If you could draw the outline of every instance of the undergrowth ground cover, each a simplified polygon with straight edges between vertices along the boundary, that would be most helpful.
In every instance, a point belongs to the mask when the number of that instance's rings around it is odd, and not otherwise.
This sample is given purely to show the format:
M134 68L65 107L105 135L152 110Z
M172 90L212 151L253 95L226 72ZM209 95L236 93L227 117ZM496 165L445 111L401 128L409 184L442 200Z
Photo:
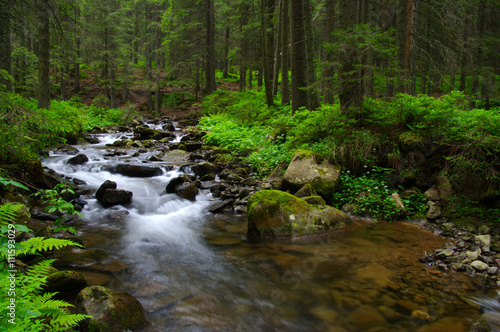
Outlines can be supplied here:
M69 140L77 139L83 132L91 130L95 126L103 126L119 124L123 124L128 114L127 110L115 109L108 109L95 106L86 106L77 102L53 100L49 109L38 109L36 100L25 98L15 93L0 92L0 161L12 163L28 163L38 159L38 151L48 146L64 143Z
M200 127L209 132L205 137L207 143L227 148L235 154L243 154L247 162L251 163L256 174L263 177L271 173L280 162L289 162L294 151L298 149L310 149L320 157L342 165L344 170L343 184L353 187L356 181L371 187L371 193L363 199L372 203L365 207L382 219L392 219L392 212L387 210L385 189L374 196L375 189L389 187L394 191L415 187L421 192L428 188L437 175L446 175L453 186L457 198L451 202L451 211L475 211L480 218L496 222L500 219L499 210L488 207L488 202L499 196L500 176L500 111L499 107L488 110L472 108L470 98L457 90L437 98L425 95L413 96L401 94L390 100L366 99L361 113L356 119L348 118L341 112L338 104L325 105L314 111L302 109L292 115L290 106L267 108L264 93L254 90L243 92L219 91L205 98L202 104L203 116L200 121ZM415 196L404 200L416 212L421 211L423 200ZM352 200L354 193L344 188L336 199ZM366 169L386 169L383 173L367 174Z

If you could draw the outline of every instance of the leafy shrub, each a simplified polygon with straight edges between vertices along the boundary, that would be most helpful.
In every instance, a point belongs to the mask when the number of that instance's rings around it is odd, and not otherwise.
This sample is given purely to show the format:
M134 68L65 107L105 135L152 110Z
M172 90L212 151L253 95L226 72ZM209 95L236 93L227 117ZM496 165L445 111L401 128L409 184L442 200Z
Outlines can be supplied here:
M57 212L62 215L56 219L54 223L56 227L53 231L55 232L62 231L64 232L68 230L77 235L77 231L72 227L66 227L63 223L68 215L70 216L75 215L82 216L80 212L75 209L74 205L69 202L65 201L62 197L62 195L67 194L74 194L74 192L68 185L60 183L55 186L54 189L42 189L33 195L41 198L43 203L48 204L45 210L49 213Z

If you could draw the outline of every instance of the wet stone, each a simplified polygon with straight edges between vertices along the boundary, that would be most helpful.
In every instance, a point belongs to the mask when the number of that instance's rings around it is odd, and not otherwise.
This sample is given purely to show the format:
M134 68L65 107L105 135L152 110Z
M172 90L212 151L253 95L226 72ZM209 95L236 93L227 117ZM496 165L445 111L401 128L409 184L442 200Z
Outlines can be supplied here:
M470 266L475 269L475 270L480 272L484 271L488 269L488 264L485 263L481 261L477 260L472 262L471 262Z
M338 316L339 315L337 311L328 308L322 307L315 307L308 311L311 314L318 319L326 323L330 324L334 323Z
M397 311L401 313L406 315L410 315L414 310L418 309L418 305L410 301L406 300L397 300L395 304L395 307Z
M378 310L382 313L386 320L393 323L400 320L404 320L408 318L406 317L389 307L384 305L378 307Z
M373 307L368 305L362 305L357 308L349 314L347 318L350 323L358 327L363 328L373 327L382 325L386 324L386 320L380 311Z
M448 248L448 249L443 250L437 253L436 256L437 259L444 259L453 255L454 251L453 250Z

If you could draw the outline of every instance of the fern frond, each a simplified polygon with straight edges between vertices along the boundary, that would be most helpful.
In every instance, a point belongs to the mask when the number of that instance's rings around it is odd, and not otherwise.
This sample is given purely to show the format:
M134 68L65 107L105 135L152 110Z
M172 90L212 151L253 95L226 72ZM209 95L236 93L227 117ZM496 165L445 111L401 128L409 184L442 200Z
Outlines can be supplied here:
M81 244L75 242L70 240L63 239L47 238L39 237L35 237L22 242L21 244L23 248L17 251L17 255L29 255L34 254L41 251L53 250L54 249L59 249L63 247L71 245L81 247Z
M53 292L51 293L47 293L43 294L43 299L41 307L39 307L40 312L44 312L47 310L60 309L64 307L69 307L69 306L73 307L73 305L63 300L51 299L51 297L58 293L57 292ZM45 297L46 294L50 294L50 297Z
M48 259L40 262L30 267L26 272L27 275L32 277L47 276L50 271L52 267L52 263L56 261L56 259Z
M88 318L93 318L93 317L89 315L79 314L70 314L66 315L60 315L51 321L51 325L55 327L61 326L62 327L66 327L73 326Z
M6 203L7 204L0 205L0 224L4 224L11 223L15 222L16 216L16 212L23 206L22 204Z

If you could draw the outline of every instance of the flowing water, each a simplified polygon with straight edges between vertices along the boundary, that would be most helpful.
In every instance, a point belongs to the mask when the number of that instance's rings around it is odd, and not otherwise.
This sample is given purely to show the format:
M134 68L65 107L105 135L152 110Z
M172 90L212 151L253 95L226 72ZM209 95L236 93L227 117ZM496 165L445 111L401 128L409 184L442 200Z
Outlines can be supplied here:
M148 152L133 158L130 150L126 156L110 157L106 145L124 134L100 135L101 144L76 146L91 159L83 165L70 165L64 162L72 156L54 153L44 161L44 165L68 177L85 181L88 188L94 191L106 180L116 181L118 188L133 191L133 199L130 205L104 209L91 194L83 198L88 202L83 211L83 219L73 222L87 248L105 249L113 258L104 269L83 268L90 281L129 292L142 303L152 324L151 331L462 331L466 330L481 313L462 299L477 292L467 277L453 273L445 273L423 266L417 259L445 244L443 239L416 226L404 223L376 223L358 220L357 225L322 237L259 243L251 243L246 240L246 217L230 213L212 214L207 211L209 206L218 201L206 190L202 190L195 202L182 199L174 194L165 194L165 187L171 179L191 170L185 164L153 163L163 168L164 174L150 178L132 178L107 172L105 166L124 162L141 164L148 156Z

